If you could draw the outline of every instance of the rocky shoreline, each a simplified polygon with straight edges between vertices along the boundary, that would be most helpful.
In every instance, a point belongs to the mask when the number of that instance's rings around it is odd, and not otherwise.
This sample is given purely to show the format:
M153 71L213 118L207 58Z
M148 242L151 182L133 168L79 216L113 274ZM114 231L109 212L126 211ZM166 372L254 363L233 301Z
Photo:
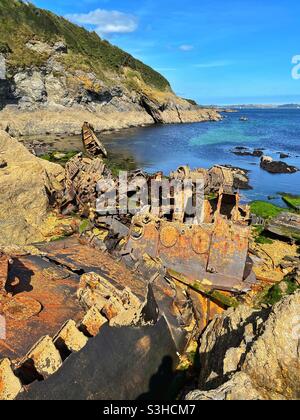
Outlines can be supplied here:
M82 121L90 121L98 132L112 131L135 127L141 127L156 124L155 120L145 111L141 110L137 111L117 112L93 112L83 109L64 109L60 111L43 110L27 111L7 108L0 112L0 128L14 137L27 136L44 135L49 134L56 135L60 134L79 135L81 130ZM208 121L221 121L221 116L217 111L210 109L196 109L194 110L183 110L179 112L172 110L167 110L162 113L162 119L161 123L171 124L203 122Z

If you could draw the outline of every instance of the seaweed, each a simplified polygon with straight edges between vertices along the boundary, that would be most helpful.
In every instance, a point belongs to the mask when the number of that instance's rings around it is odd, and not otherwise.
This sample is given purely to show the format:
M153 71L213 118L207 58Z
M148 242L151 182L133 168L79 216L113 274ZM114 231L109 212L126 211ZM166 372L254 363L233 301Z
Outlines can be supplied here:
M64 166L66 163L76 155L78 154L78 151L74 151L62 152L54 151L56 152L51 152L41 155L40 158L48 161L54 163L58 163Z
M292 209L298 212L300 211L300 196L298 195L288 194L284 193L280 193L281 197L282 195L282 200Z
M254 201L250 204L251 212L251 213L255 215L264 219L270 219L276 217L283 212L287 212L287 209L280 207L268 202L262 201Z
M276 284L265 291L263 295L261 297L260 303L265 305L272 306L279 302L284 296L290 295L297 291L300 287L300 286L291 276L287 276L284 280L277 284Z

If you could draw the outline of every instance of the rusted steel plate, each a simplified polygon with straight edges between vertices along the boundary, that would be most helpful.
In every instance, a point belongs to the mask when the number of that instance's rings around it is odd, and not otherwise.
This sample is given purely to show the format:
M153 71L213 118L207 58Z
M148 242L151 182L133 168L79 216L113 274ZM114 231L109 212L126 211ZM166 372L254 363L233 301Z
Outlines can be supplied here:
M44 335L54 335L67 320L72 319L78 321L82 318L84 314L76 298L76 293L79 280L79 276L70 272L68 276L62 274L62 278L54 277L49 273L56 268L55 264L50 263L37 256L30 256L14 259L10 270L7 289L14 297L7 299L0 309L0 313L5 316L6 322L6 340L0 340L0 358L7 357L17 359L24 356L27 351Z
M16 297L9 299L7 303L3 306L3 312L5 316L13 319L18 321L27 320L39 314L42 310L42 306L40 302L25 295L17 295Z
M209 233L204 231L201 227L176 223L164 222L162 226L165 229L171 229L176 227L178 238L173 247L166 247L160 240L158 254L159 257L167 268L171 267L176 271L183 272L187 274L194 275L197 273L199 278L200 273L205 274L208 259L209 243ZM203 242L201 241L201 237L203 238Z
M129 287L135 295L144 299L147 292L145 286L145 282L132 272L121 262L116 261L112 256L90 246L82 241L80 243L76 236L63 240L46 244L36 245L40 250L46 254L48 259L68 268L79 275L88 272L94 272L108 279L116 288L121 290L125 287Z
M166 248L170 248L174 247L179 239L180 234L178 230L175 226L171 225L166 225L168 226L163 226L160 232L160 242L162 246Z
M249 228L245 226L229 223L221 217L218 217L216 221L211 246L207 271L213 274L218 274L237 279L243 279L245 269L245 265L248 253L249 239Z
M196 313L197 324L199 331L203 331L215 316L223 313L225 308L215 303L209 298L206 297L200 293L190 289L188 293L193 303L193 306Z
M148 218L145 218L135 218L130 230L130 234L128 242L126 248L130 253L131 250L133 254L137 259L146 254L153 258L157 258L158 251L159 233L155 222L151 219L150 223Z
M249 227L231 222L218 215L214 224L189 225L177 222L170 222L150 217L150 221L145 215L134 217L126 249L137 259L141 258L145 253L154 258L159 258L165 267L204 282L206 285L224 290L241 290L243 284L248 252Z

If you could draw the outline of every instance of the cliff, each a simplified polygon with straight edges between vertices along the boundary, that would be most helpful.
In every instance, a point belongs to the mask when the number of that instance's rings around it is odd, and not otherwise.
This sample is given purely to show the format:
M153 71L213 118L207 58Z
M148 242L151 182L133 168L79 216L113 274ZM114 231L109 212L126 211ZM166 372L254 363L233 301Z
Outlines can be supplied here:
M122 50L101 39L95 32L90 32L50 12L37 8L31 4L16 0L0 0L0 127L17 134L40 134L48 131L65 132L67 126L73 132L79 132L82 118L92 120L98 129L110 129L155 123L179 123L209 120L217 120L221 117L216 111L201 109L191 102L177 97L173 92L168 81L160 74ZM34 118L32 112L39 116Z

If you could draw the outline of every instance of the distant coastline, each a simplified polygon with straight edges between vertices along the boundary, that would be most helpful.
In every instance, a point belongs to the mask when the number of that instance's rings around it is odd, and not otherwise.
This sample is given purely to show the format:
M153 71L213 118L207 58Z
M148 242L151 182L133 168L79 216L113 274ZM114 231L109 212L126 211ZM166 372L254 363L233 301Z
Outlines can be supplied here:
M242 104L236 105L214 106L212 107L219 110L222 109L222 110L226 109L276 109L300 109L300 104L283 104L279 105L273 104Z

